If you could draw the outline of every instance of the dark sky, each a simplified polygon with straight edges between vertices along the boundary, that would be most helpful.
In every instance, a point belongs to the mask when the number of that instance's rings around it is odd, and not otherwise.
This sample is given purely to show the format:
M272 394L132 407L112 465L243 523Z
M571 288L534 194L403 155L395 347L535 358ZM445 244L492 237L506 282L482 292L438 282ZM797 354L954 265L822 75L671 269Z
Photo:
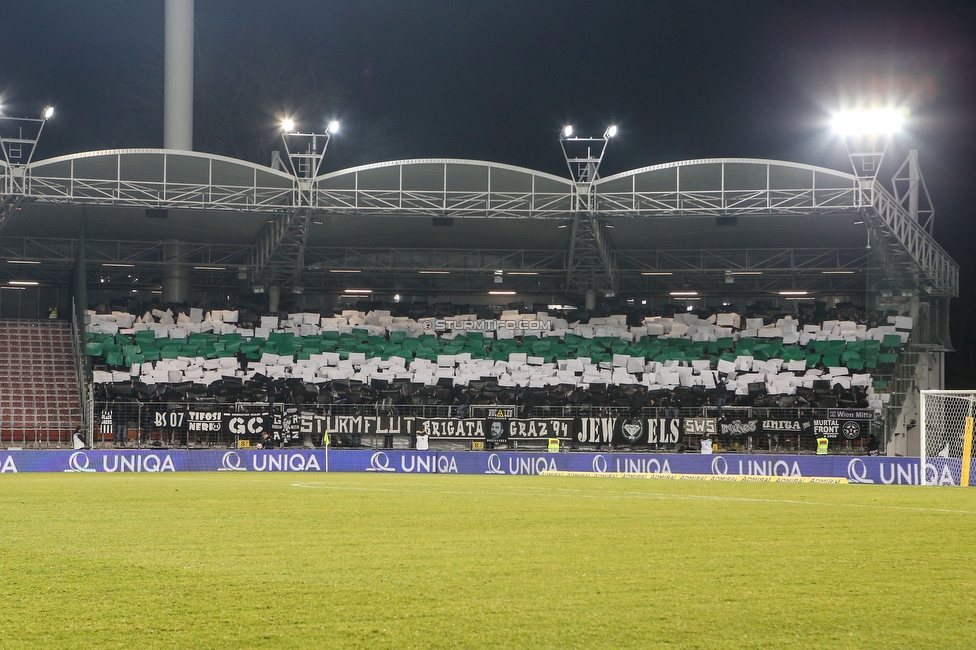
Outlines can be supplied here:
M842 102L872 97L889 98L912 109L908 129L894 144L881 176L890 177L909 148L916 148L937 209L937 238L967 267L974 217L970 189L976 170L976 2L794 2L606 0L599 2L524 0L467 1L197 0L195 145L199 149L269 163L277 115L292 111L305 128L321 127L333 116L344 124L324 166L330 170L376 160L435 156L488 159L565 174L557 139L561 125L571 122L580 134L599 134L612 122L621 128L604 162L603 174L671 160L721 156L777 158L848 169L842 147L826 132L827 115ZM0 44L0 100L8 114L35 114L48 102L58 107L39 150L39 157L92 149L161 145L163 0L4 0Z
M875 2L736 1L572 0L360 0L196 0L195 148L267 164L277 143L274 128L283 113L293 114L304 129L322 128L331 117L342 121L342 132L333 142L324 168L336 169L367 162L414 157L447 157L491 160L566 174L556 135L563 124L572 123L579 134L599 135L610 122L620 126L601 171L606 174L661 162L704 157L764 157L849 169L844 150L826 129L828 114L843 103L880 99L910 108L909 127L893 144L880 176L889 179L910 148L916 148L937 210L936 237L962 266L962 298L953 302L955 365L968 355L967 370L956 368L975 385L976 313L976 265L971 250L976 232L972 189L976 163L976 3L931 0ZM8 115L36 115L46 103L57 106L57 116L48 126L38 157L88 150L162 145L162 57L164 0L5 0L0 11L0 101Z

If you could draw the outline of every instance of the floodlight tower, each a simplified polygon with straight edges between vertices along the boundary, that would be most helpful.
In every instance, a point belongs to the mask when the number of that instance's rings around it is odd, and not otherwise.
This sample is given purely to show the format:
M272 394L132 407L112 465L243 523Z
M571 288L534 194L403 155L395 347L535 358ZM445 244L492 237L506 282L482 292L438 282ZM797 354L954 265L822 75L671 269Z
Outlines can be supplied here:
M55 109L51 106L46 106L38 118L31 118L27 117L19 118L5 116L0 113L0 142L5 162L11 167L20 167L28 165L31 161L46 122L53 117Z
M24 200L27 167L32 159L46 122L54 116L53 106L46 106L42 111L39 118L17 118L5 116L0 111L0 149L9 171L0 178L0 227L1 229L7 218Z
M872 191L882 162L893 135L901 129L904 119L903 111L895 109L881 110L851 110L838 112L833 117L831 123L834 132L842 137L849 159L863 191Z
M831 122L834 132L841 136L860 187L869 202L873 202L875 186L879 169L892 139L903 127L906 112L899 109L881 109L877 110L849 110L835 114ZM899 204L907 210L911 218L931 235L934 222L935 211L919 167L917 150L911 150L907 158L892 178L892 188Z
M292 169L292 173L299 179L312 179L317 176L327 149L331 136L339 130L339 123L335 120L330 121L323 133L310 132L306 133L297 132L295 121L289 118L282 121L281 130L281 135ZM290 138L304 144L304 152L300 145L294 152L289 145Z
M281 122L281 135L297 188L298 208L289 214L281 216L268 225L259 240L255 286L268 286L269 311L277 311L281 286L290 286L293 295L301 295L304 291L301 280L310 219L316 202L314 180L318 175L331 137L339 131L339 123L335 119L329 122L324 132L303 133L296 131L296 122L288 117Z
M571 212L572 216L565 283L566 291L571 289L577 270L602 271L606 277L606 289L615 289L616 278L609 238L605 230L606 225L598 219L594 184L599 177L599 168L609 142L617 133L616 125L609 126L600 138L575 136L572 125L567 125L560 132L559 142L573 182ZM585 288L585 298L587 309L595 307L595 281ZM575 278L577 285L582 284L581 278ZM579 234L581 226L585 236L581 238ZM577 260L577 246L582 256Z

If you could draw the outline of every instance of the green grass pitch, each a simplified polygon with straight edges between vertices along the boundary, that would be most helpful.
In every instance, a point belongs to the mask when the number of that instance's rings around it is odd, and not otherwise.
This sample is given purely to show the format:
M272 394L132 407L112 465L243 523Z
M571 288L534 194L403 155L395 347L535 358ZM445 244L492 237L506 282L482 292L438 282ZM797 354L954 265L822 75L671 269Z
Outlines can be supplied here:
M197 648L927 648L974 647L976 632L976 490L873 486L704 483L622 479L421 475L193 473L100 475L0 475L0 647Z

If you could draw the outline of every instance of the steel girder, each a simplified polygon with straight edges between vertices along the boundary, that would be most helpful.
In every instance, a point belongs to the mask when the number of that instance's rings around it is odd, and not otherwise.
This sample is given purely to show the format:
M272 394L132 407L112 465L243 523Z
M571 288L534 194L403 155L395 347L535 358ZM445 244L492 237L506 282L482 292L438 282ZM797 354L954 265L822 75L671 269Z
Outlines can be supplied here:
M270 213L287 217L302 209L315 213L346 213L360 215L439 216L461 218L570 219L574 213L574 184L570 180L528 169L477 161L430 159L378 163L322 175L302 189L295 177L260 165L210 154L144 149L88 152L38 161L22 167L0 166L1 200L7 210L18 201ZM676 162L639 169L594 181L588 222L581 224L590 248L573 253L580 256L580 271L596 269L597 256L612 284L614 259L599 222L607 217L717 216L860 213L871 219L904 250L917 267L920 281L927 281L935 292L958 296L958 265L886 190L877 185L863 189L854 175L802 164L752 159L717 159ZM257 259L267 268L284 239L291 243L284 268L300 268L302 231L289 229L262 237L261 246L270 253Z

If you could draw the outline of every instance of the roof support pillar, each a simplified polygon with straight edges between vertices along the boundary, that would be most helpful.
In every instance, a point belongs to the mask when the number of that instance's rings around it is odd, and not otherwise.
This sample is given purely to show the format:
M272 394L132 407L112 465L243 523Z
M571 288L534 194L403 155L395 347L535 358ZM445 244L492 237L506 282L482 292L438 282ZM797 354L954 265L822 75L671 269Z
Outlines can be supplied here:
M165 6L164 67L164 148L169 149L190 151L193 147L193 76L194 0L166 0Z
M175 239L165 242L164 251L165 266L163 271L162 288L162 303L188 303L190 298L190 270L188 266L182 263L183 242Z

